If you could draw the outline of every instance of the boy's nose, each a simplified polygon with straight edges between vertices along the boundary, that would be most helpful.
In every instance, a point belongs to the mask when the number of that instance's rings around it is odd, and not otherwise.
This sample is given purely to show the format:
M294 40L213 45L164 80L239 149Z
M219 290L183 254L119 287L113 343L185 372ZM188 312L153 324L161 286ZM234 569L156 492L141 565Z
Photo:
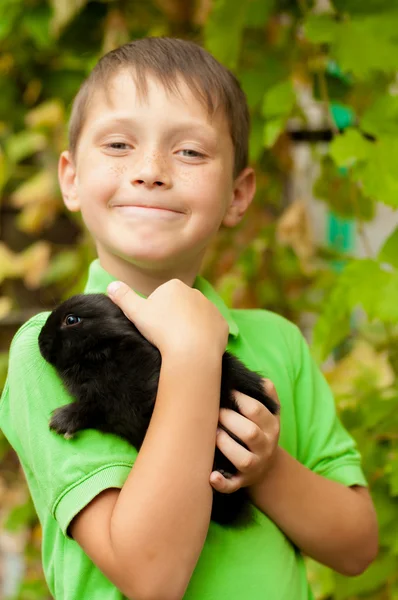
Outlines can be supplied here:
M154 153L150 156L146 156L136 165L132 172L131 181L132 185L140 185L148 187L169 187L171 183L171 179L167 167L166 162L163 157L156 153Z

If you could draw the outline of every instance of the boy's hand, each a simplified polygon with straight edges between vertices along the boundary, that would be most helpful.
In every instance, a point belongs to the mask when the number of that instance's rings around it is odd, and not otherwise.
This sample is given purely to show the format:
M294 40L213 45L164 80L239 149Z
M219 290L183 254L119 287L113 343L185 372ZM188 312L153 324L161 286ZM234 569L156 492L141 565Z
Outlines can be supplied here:
M146 299L140 297L123 282L114 282L108 286L107 292L112 300L136 326L145 338L160 350L161 354L168 351L182 353L194 349L196 356L213 352L221 354L225 351L228 339L228 324L216 307L199 291L190 287L181 281L174 279L162 284Z
M226 493L231 493L242 487L249 486L262 480L272 465L277 451L280 428L280 420L278 415L272 415L265 406L256 400L235 390L235 396L242 414L228 409L220 409L219 422L246 444L247 450L234 440L222 429L218 430L216 443L221 452L232 462L239 472L230 479L225 478L217 471L212 471L210 478L210 482L213 488L219 492ZM269 379L264 379L264 386L267 393L279 404L279 400L273 383Z

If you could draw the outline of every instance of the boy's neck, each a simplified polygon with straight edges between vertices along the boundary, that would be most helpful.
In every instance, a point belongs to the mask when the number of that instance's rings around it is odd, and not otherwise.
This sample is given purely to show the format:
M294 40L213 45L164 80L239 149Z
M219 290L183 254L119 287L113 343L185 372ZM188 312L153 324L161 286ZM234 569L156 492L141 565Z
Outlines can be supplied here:
M112 276L116 279L124 282L135 291L143 296L147 297L162 284L172 279L178 279L192 287L198 273L200 265L196 266L190 265L185 270L182 266L178 269L151 270L126 261L120 257L104 255L98 250L98 256L101 266Z

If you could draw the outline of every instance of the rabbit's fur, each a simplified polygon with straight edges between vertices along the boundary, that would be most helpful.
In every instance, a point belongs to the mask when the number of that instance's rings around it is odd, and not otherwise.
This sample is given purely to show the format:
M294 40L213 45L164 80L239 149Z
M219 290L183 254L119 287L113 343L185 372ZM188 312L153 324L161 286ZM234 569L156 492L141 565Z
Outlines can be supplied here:
M119 435L139 450L143 440L155 405L161 362L161 355L157 348L147 341L116 304L103 294L83 294L71 297L51 312L39 335L40 351L45 360L54 366L68 391L76 401L55 410L50 422L50 428L66 437L71 437L80 430L91 428ZM220 401L220 407L240 411L231 391L236 390L260 401L275 415L278 411L278 405L265 393L261 376L247 369L242 363L226 351L223 356ZM246 523L250 516L250 505L247 490L243 488L232 494L214 492L211 518L222 525ZM235 473L237 468L216 448L213 468L228 477ZM243 445L240 440L232 436Z

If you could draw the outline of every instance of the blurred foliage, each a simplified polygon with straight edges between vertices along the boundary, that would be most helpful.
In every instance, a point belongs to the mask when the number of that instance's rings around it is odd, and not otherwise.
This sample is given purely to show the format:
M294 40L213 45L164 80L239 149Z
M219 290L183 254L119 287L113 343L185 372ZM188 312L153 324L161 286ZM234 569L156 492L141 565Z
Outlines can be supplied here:
M398 329L398 229L392 233L375 257L363 229L363 222L373 218L379 201L394 208L398 206L397 134L398 130L398 0L191 0L148 0L142 3L125 0L0 0L0 208L1 220L0 265L0 318L8 318L29 305L35 311L80 290L95 249L78 216L66 214L57 185L57 158L67 145L66 124L71 102L79 85L102 54L127 41L144 36L171 35L200 42L237 74L247 95L252 115L251 159L258 173L258 191L250 214L236 232L224 231L209 252L203 273L211 279L229 304L239 307L262 307L274 310L297 322L309 314L317 317L312 349L320 362L332 355L335 360L327 375L334 390L341 418L358 442L378 512L382 547L378 560L362 575L348 580L309 560L308 570L317 599L398 599L398 545L395 526L398 521ZM312 108L317 107L317 127L333 133L331 143L313 146L313 161L320 169L314 192L336 214L356 220L357 228L368 255L365 259L343 256L344 269L339 275L334 268L337 257L330 249L314 244L308 214L307 198L300 196L287 208L286 188L293 175L291 128L306 130L312 126ZM33 600L47 596L39 565L40 530L27 497L2 493L2 518L8 530L26 530L26 576L17 598ZM0 438L0 477L10 489L23 490L23 477L4 438ZM7 358L5 346L0 354L0 387L5 381ZM344 127L335 121L336 110L347 114Z

